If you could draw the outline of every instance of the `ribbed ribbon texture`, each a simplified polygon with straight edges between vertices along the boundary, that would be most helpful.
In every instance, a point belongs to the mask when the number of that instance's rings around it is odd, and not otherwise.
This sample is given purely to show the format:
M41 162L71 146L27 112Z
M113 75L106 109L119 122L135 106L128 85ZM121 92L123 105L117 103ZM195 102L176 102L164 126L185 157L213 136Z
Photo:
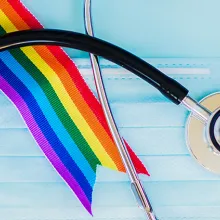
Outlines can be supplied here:
M87 85L73 62L60 47L50 46L34 46L16 49L0 53L0 88L10 99L18 109L31 133L39 146L56 170L69 186L76 195L88 212L92 214L91 206L92 202L92 193L96 178L96 174L97 164L118 171L125 172L125 169L116 146L115 146L106 121L100 104ZM0 0L0 34L3 35L10 32L28 29L36 29L43 28L39 22L19 0ZM127 147L138 173L148 174L146 169L126 142Z

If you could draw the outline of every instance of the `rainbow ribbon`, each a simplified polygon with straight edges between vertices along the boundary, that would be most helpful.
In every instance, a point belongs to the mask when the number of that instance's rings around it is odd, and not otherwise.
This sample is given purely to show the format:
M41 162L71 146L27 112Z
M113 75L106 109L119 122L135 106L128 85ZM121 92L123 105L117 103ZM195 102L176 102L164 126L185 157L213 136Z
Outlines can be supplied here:
M125 172L125 169L116 146L115 146L102 110L101 106L83 79L73 62L60 47L48 46L34 46L16 49L0 53L0 88L10 99L16 106L37 143L56 170L66 182L76 195L88 212L92 214L91 206L92 202L92 193L96 178L96 172L97 164L118 171ZM43 28L38 21L22 4L19 0L0 0L0 35L19 30ZM126 143L127 147L138 173L148 174L146 169L141 162Z

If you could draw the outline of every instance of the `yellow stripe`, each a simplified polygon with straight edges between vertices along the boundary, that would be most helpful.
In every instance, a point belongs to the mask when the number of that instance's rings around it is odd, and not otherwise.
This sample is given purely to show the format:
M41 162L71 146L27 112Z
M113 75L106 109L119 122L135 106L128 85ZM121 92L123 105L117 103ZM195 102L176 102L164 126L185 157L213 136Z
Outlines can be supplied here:
M0 24L7 33L9 32L13 32L18 30L16 28L8 18L0 8L0 17L1 21L0 19Z
M59 98L61 102L72 119L96 155L102 164L102 165L113 169L117 169L117 168L114 162L107 153L98 139L86 121L83 117L65 89L62 83L57 75L43 59L39 55L34 49L33 47L22 48L22 50L26 55L33 63L45 76L51 84ZM1 24L3 28L7 31L16 31L17 29L2 11L0 11Z

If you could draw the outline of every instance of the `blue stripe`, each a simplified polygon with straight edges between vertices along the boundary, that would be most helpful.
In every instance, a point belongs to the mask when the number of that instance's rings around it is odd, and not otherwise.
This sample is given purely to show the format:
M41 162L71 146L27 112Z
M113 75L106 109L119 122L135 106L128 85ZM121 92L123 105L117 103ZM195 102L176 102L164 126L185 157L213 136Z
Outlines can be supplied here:
M20 79L33 95L46 118L59 139L65 147L68 152L81 170L89 182L92 187L95 182L96 175L92 168L71 137L63 125L52 107L45 94L39 85L31 76L16 60L8 51L7 51L3 53L0 53L0 58L16 76Z
M77 181L85 193L90 202L92 201L92 188L83 174L76 164L72 159L50 126L44 115L33 96L20 80L16 77L10 69L4 64L2 60L0 60L0 69L2 77L16 90L25 101L29 108L36 122L48 141L65 166L67 168Z

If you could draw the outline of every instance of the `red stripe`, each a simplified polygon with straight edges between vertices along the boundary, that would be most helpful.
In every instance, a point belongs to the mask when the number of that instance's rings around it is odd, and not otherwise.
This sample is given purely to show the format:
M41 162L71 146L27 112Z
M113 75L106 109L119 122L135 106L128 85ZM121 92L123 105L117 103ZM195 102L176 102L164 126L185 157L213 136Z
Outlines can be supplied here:
M146 168L137 156L133 151L132 149L126 141L126 140L123 139L126 146L128 150L128 152L134 165L135 165L135 168L138 174L139 173L145 174L149 176L150 176L150 175Z
M60 53L63 53L62 49L61 49L57 47L49 46L49 49L64 67L66 68L70 75L73 81L84 98L84 99L91 108L98 119L108 134L111 138L113 141L113 139L108 126L101 106L85 82L80 73L72 61L68 56L60 56ZM141 173L149 175L149 174L145 167L130 147L128 143L125 140L125 144L127 148L133 162L138 173ZM60 49L60 51L58 50L56 49Z

